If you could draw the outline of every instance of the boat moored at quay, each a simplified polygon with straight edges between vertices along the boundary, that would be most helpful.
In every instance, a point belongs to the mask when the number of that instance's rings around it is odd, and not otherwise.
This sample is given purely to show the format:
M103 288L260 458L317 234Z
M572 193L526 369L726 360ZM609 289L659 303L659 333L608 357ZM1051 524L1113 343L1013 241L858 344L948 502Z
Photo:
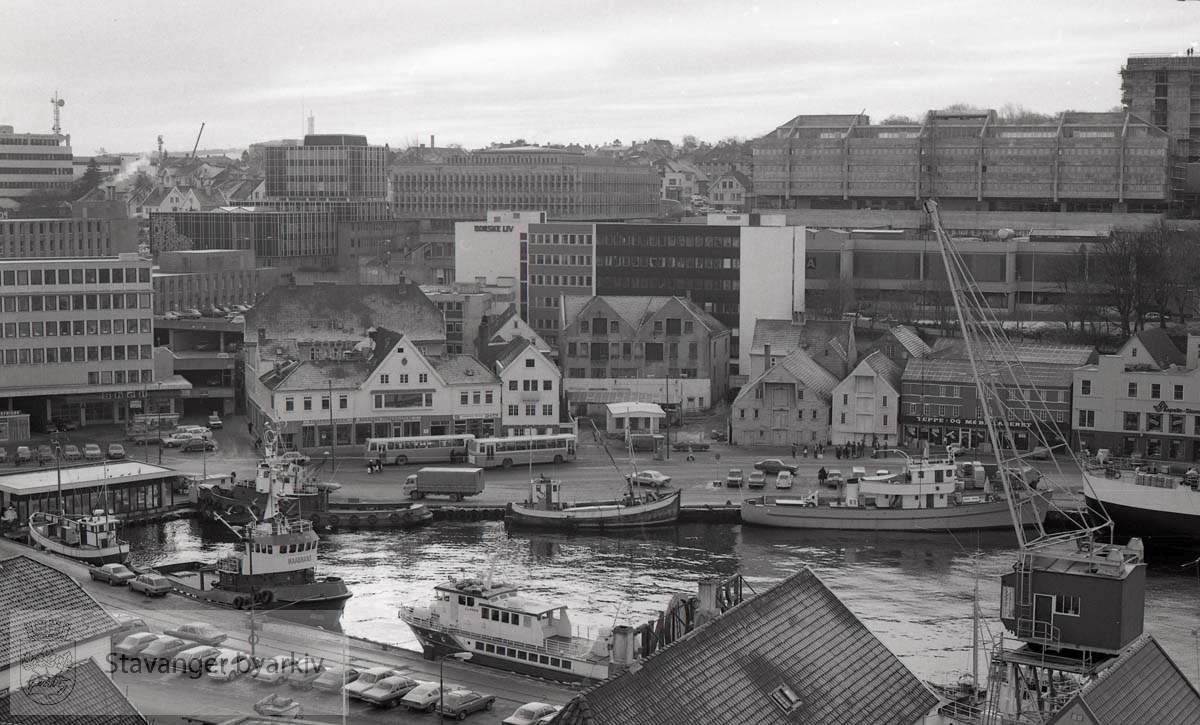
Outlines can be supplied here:
M913 459L901 452L908 462L900 473L883 472L838 482L836 492L815 491L807 496L765 496L743 499L740 516L745 524L791 528L886 531L962 531L1012 528L1013 515L1003 487L994 485L984 465L978 462L956 462L953 457ZM1012 505L1023 526L1041 526L1050 505L1048 493L1036 489L1038 478L1036 470L1026 468L1020 476L1009 475L1018 490L1013 493Z
M1189 475L1186 471L1194 468L1156 464L1109 461L1103 464L1089 463L1084 469L1086 503L1093 515L1112 519L1118 536L1144 538L1148 544L1182 549L1200 547L1200 475Z
M681 490L634 492L631 483L623 496L609 500L584 501L568 503L561 500L561 482L543 477L531 481L531 497L523 503L508 503L504 517L506 524L512 526L591 531L630 529L675 524L680 517Z

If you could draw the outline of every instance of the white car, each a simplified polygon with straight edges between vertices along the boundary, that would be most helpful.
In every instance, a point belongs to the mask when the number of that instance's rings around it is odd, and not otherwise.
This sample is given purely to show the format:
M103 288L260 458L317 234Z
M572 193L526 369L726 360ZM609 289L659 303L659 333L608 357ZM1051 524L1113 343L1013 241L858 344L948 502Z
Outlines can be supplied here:
M254 670L253 663L248 654L234 649L220 648L218 652L206 674L211 679L228 682L241 675L246 674Z
M346 685L344 690L349 698L362 699L363 694L374 687L376 683L388 677L402 675L399 671L384 667L373 667L361 673L358 679Z
M164 447L171 448L182 446L186 442L198 437L190 433L176 432L162 438L162 444Z
M793 485L793 474L789 471L780 471L777 475L774 485L776 489L791 489Z
M262 683L275 684L282 682L290 673L295 660L292 656L281 655L264 660L254 673L253 678L256 682Z
M401 703L410 710L432 712L436 709L441 695L441 691L438 683L428 682L420 682L417 687L413 689L401 699ZM446 691L448 692L455 687L447 684Z
M629 478L633 484L657 487L668 485L671 481L671 477L654 470L645 470L635 473Z
M501 721L501 725L535 725L544 718L557 712L559 708L550 704L538 702L532 702L521 706L509 717Z

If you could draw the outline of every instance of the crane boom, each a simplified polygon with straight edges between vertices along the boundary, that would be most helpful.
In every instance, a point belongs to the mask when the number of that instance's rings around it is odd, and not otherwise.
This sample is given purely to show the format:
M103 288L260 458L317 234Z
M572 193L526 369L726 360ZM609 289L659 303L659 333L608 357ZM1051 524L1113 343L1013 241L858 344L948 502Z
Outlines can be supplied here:
M199 142L203 132L205 125L203 121L200 128L198 133L197 138L192 151L191 158L195 158L197 151Z

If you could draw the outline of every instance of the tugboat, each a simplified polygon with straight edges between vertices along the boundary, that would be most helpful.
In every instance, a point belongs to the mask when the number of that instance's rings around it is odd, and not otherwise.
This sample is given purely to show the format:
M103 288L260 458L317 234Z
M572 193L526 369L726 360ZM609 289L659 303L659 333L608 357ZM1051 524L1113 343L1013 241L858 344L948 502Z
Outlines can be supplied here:
M280 491L286 482L294 482L299 474L298 463L277 456L278 433L269 428L264 433L264 458L258 466L255 484L257 492L264 495L262 512L255 522L245 526L227 525L239 538L239 551L234 555L220 559L215 566L203 567L191 573L200 575L197 583L179 570L160 569L170 576L176 589L187 595L213 603L240 609L270 610L278 616L307 622L312 621L335 628L345 603L351 595L343 581L335 576L318 580L315 572L319 540L311 522L304 519L290 519L278 506ZM206 586L205 573L215 570L217 578Z
M604 680L611 674L612 631L601 629L597 638L584 636L572 626L566 606L536 602L522 597L516 588L502 583L492 583L489 578L452 579L435 587L433 602L427 607L402 606L398 617L411 628L422 645L427 660L464 651L472 653L472 661L500 669L561 681Z
M129 543L119 538L120 519L103 509L96 509L89 515L67 515L63 506L61 471L61 451L55 451L58 513L36 511L31 514L28 524L28 534L31 544L48 551L96 566L111 563L125 563L130 551Z
M573 530L605 530L635 528L676 524L679 516L681 493L678 489L658 493L651 491L636 495L631 484L625 496L613 500L564 503L560 497L561 482L544 477L531 481L531 497L523 503L508 503L505 515L506 525Z

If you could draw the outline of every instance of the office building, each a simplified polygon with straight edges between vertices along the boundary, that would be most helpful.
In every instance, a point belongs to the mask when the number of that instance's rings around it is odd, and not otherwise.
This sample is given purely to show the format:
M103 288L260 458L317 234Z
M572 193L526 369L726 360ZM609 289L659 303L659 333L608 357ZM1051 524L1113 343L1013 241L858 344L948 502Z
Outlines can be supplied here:
M25 258L29 257L52 258L109 257L124 253L136 253L138 246L138 228L136 220L117 218L58 218L52 219L0 219L0 258Z
M1162 213L1171 199L1172 148L1170 136L1137 113L1065 113L1058 122L1035 124L1003 124L994 111L974 112L930 111L919 125L872 125L867 115L797 116L753 143L754 163L752 179L758 208L918 210L923 199L937 197L945 210L1021 212L1063 212Z
M584 155L581 151L547 147L515 147L468 151L447 155L428 163L412 159L393 164L390 170L394 192L394 208L397 216L408 218L480 219L491 209L543 209L551 220L588 220L652 218L659 214L659 178L650 165L629 163L615 159Z
M730 329L686 297L626 295L561 297L561 333L558 352L564 374L563 382L569 404L585 412L588 404L634 400L645 400L685 411L705 410L724 398L729 386L731 340Z
M1122 103L1127 109L1165 132L1174 143L1175 162L1171 168L1170 187L1181 208L1177 210L1193 217L1200 212L1200 129L1200 56L1185 53L1136 55L1129 57L1121 70L1122 88Z
M259 265L288 267L305 266L321 267L337 258L337 222L333 215L317 211L277 211L254 207L226 207L207 212L152 212L150 216L151 246L156 250L184 249L201 250L251 250Z
M214 305L249 304L278 284L282 278L282 271L276 268L256 266L253 252L249 250L230 250L210 249L202 250L160 252L152 277L154 292L154 313L159 316L167 312L193 309L207 311Z
M386 151L384 147L368 145L366 136L340 134L306 135L302 146L266 146L262 148L268 197L279 199L346 201L387 199Z
M63 190L69 187L73 178L72 154L69 137L60 134L14 133L14 127L0 124L0 200L17 200L36 191L46 192ZM0 210L17 205L0 201Z
M1148 459L1171 462L1200 462L1200 336L1187 335L1186 350L1181 350L1164 329L1154 328L1141 331L1129 338L1116 354L1099 356L1097 363L1075 369L1072 404L1077 444L1093 453L1105 447L1117 456L1140 455Z
M61 419L81 424L126 421L130 415L147 411L173 410L180 391L189 385L175 377L169 360L156 357L153 341L151 264L134 253L108 257L0 260L0 308L4 312L0 326L0 400L3 408L28 412L39 430L48 421Z

